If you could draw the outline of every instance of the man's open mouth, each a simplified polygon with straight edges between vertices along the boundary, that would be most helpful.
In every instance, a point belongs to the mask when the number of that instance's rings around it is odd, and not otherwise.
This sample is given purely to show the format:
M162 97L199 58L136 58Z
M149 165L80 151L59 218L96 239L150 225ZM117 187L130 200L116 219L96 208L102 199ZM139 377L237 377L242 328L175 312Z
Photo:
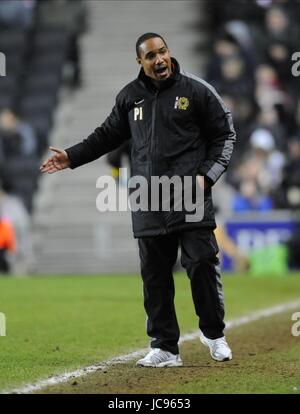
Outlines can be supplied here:
M156 69L155 68L155 73L157 74L161 74L159 75L167 73L167 66L162 66L164 67L160 67Z

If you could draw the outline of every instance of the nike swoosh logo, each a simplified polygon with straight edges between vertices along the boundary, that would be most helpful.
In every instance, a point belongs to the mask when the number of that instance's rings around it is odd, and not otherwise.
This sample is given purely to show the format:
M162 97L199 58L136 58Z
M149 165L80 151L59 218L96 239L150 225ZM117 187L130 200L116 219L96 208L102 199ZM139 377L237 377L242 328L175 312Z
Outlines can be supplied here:
M145 101L144 100L143 98L142 100L133 102L136 104L134 105L136 105L140 104Z

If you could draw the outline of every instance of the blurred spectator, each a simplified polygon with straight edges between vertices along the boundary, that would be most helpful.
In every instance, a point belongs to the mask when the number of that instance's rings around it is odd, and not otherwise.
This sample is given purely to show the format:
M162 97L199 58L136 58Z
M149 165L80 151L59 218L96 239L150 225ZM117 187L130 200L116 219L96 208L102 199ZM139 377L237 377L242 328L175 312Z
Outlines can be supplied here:
M227 60L230 60L230 58L240 58L243 63L243 70L244 74L247 79L252 79L253 75L253 71L255 67L255 60L254 56L241 47L239 40L237 38L226 31L222 31L215 40L213 47L213 51L208 68L207 67L208 81L210 82L215 86L219 85L222 79L222 63Z
M19 198L6 192L4 185L0 186L0 209L2 218L6 221L11 223L14 229L16 241L17 249L12 261L12 269L14 273L26 274L30 269L32 258L32 245L30 225L30 217L23 204Z
M291 67L291 57L293 53L296 49L292 48L286 41L280 40L271 40L267 45L265 53L267 61L275 70L277 74L279 79L285 90L289 90L292 86L294 82L294 78L292 74Z
M281 151L286 151L286 132L283 126L280 122L279 115L277 110L275 106L267 108L263 108L258 115L258 125L262 128L268 129L271 133L274 139L275 143L275 147Z
M240 52L240 48L238 43L234 37L227 33L221 33L215 40L213 46L213 52L207 70L207 78L209 82L219 82L221 75L221 71L220 67L223 60L229 57L238 55Z
M261 60L263 60L268 44L273 41L285 42L292 49L297 46L298 42L297 37L297 29L291 18L287 7L283 7L279 4L271 3L264 11L264 17L263 22L255 27L253 32L253 36L258 54Z
M2 154L1 177L6 186L10 187L10 192L20 197L29 212L32 212L32 203L34 193L37 187L38 171L38 167L39 161L37 153L37 145L35 135L31 127L26 123L17 118L15 114L9 110L4 110L0 115L0 147Z
M297 48L299 44L298 32L297 28L293 25L288 13L284 8L277 5L273 5L266 11L265 22L265 32L264 34L267 41L274 40L286 42L286 44L290 46L291 49Z
M238 139L238 141L232 156L231 163L228 169L227 176L229 178L233 171L239 163L245 152L249 146L249 137L251 133L255 127L256 115L258 110L257 105L255 101L253 96L237 95L225 94L221 93L222 98L225 104L232 114L234 121L234 125Z
M253 55L250 57L254 58L255 54L254 44L253 43L253 39L249 25L247 23L240 20L233 20L229 22L225 25L225 27L226 31L236 38L240 45L246 53Z
M257 183L254 179L248 179L241 181L239 191L236 195L233 200L233 204L232 208L234 212L243 212L258 211L263 212L271 210L273 206L271 197L262 193Z
M33 23L34 11L36 3L36 0L0 0L0 21L8 26L14 26L20 28L27 29L31 27Z
M260 64L257 68L255 72L256 86L255 91L255 95L258 105L262 108L269 108L275 105L283 105L285 100L284 94L281 88L281 84L277 74L274 68L269 65L265 64Z
M286 165L284 167L283 172L283 176L280 188L274 195L274 197L277 207L281 208L300 209L300 136L294 136L289 140L288 145L288 152Z
M250 138L250 143L252 148L253 160L255 160L260 168L257 178L260 186L267 191L275 189L281 181L282 175L282 171L285 161L285 157L275 146L275 141L273 136L270 131L262 128L257 128L252 134Z
M15 234L14 229L12 224L9 219L4 219L2 215L1 208L0 210L0 274L3 273L5 274L10 272L11 265L10 267L9 253L12 254L16 252L16 245Z
M282 170L285 161L285 157L280 151L276 150L273 136L268 130L259 128L252 133L250 139L250 148L245 154L240 164L232 174L232 183L240 190L237 196L238 204L234 201L235 210L240 209L252 208L263 209L270 209L272 205L270 194L277 189L281 181L282 174Z
M214 86L220 90L224 93L231 93L237 95L241 95L246 96L250 98L253 91L254 84L253 83L253 79L249 76L247 74L245 62L240 55L234 55L222 60L220 69L221 74L219 82L213 82Z
M31 126L17 117L16 114L9 109L4 109L0 114L0 133L1 149L6 159L7 158L12 158L20 156L23 157L37 156L37 139L35 135L34 131Z

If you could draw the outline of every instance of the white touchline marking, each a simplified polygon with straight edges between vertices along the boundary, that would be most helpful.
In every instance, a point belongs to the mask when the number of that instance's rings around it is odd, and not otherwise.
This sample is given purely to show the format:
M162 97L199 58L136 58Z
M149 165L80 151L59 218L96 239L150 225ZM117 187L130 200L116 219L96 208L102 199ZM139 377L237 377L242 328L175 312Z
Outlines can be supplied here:
M71 379L82 377L100 370L105 370L108 366L129 362L140 357L145 355L148 352L149 348L144 348L131 353L117 356L109 360L100 362L97 364L71 372L51 377L47 379L39 381L33 384L29 384L19 388L8 391L0 392L3 394L23 394L32 393L36 391L39 391L52 385L56 385L65 382ZM300 300L278 305L251 313L251 314L236 318L226 322L226 329L229 329L243 325L263 318L268 317L296 308L300 306ZM199 335L199 330L192 333L186 334L180 337L179 344L196 339Z

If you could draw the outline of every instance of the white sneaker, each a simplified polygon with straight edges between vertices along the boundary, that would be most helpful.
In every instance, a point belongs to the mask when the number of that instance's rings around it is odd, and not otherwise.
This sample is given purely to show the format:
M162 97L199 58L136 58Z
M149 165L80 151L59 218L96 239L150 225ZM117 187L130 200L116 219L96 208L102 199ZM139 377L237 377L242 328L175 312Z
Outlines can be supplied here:
M183 365L183 363L179 354L177 355L172 354L171 352L165 351L159 348L153 348L145 357L141 359L136 362L136 365L148 367L178 367Z
M227 343L225 336L213 340L213 339L206 338L200 330L200 341L206 346L210 349L210 353L212 358L217 361L227 361L232 359L232 352Z

